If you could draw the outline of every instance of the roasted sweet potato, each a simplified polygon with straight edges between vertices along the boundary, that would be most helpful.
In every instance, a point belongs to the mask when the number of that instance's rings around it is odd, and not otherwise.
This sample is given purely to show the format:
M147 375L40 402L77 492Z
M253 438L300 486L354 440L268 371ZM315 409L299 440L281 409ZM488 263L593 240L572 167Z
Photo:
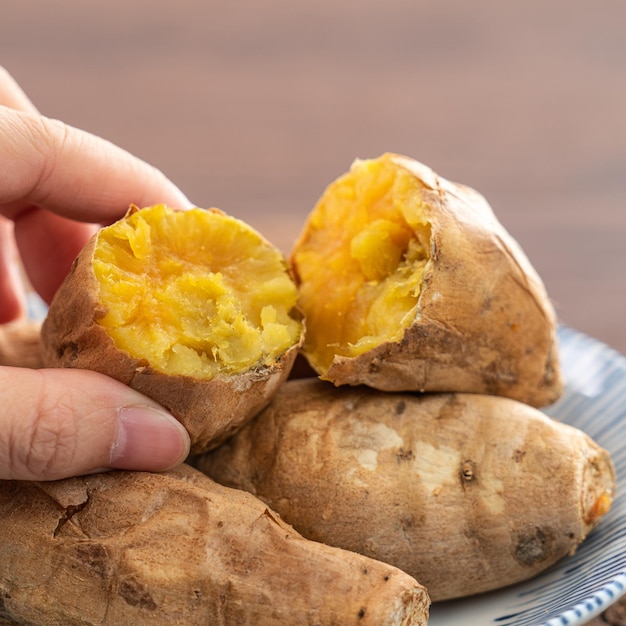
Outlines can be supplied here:
M284 255L248 225L217 210L176 211L161 205L140 209L132 208L125 218L99 231L78 256L68 276L55 296L42 329L45 365L92 369L116 378L168 408L188 429L195 452L212 448L265 406L282 381L287 378L302 340L303 326L296 306L297 292Z
M18 624L41 626L197 625L280 626L322 625L423 626L428 621L428 594L413 578L393 567L351 552L305 540L258 499L244 492L224 488L186 465L162 474L115 472L46 483L0 481L0 614Z
M221 483L246 490L258 496L307 538L352 550L395 565L424 583L433 601L476 594L531 578L574 550L610 507L615 477L610 456L581 431L548 418L538 410L512 399L474 394L426 394L386 393L366 388L339 388L313 378L286 382L269 406L254 420L218 450L194 459L193 464Z
M385 391L453 391L503 395L540 407L551 403L558 398L563 389L558 360L555 313L542 281L521 249L497 219L487 201L475 190L446 180L411 158L388 153L376 159L354 161L351 170L330 184L311 213L290 255L300 290L300 304L306 318L307 332L303 352L319 376L340 386L364 384Z

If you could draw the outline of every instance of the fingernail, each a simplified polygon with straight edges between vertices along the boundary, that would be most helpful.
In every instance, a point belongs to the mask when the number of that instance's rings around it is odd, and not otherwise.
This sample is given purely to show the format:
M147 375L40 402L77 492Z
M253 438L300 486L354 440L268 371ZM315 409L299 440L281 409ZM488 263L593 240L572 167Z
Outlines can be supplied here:
M109 468L145 471L162 471L180 464L188 456L190 443L187 431L172 415L162 410L148 406L129 406L118 409L118 432L116 441L110 449Z

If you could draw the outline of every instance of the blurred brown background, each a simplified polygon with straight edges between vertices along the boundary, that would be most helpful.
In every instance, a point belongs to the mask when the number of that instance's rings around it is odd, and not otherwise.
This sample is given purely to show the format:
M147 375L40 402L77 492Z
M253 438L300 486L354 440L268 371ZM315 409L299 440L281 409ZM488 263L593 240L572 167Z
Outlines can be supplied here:
M626 3L622 0L490 0L471 2L464 0L317 0L306 3L289 0L175 0L111 0L101 3L65 0L24 0L4 4L0 12L0 62L17 78L42 112L110 139L163 169L199 206L216 206L250 222L286 252L324 186L347 169L355 157L374 157L385 151L401 152L422 160L445 177L474 186L487 197L502 222L522 245L545 282L562 320L626 353Z

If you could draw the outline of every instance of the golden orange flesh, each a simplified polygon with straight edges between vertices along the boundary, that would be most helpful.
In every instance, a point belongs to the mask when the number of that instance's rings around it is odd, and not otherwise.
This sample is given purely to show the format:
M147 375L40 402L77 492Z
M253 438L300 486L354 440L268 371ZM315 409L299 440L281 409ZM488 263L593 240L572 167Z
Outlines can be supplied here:
M322 375L329 369L335 355L357 356L385 342L399 340L415 318L425 268L430 256L430 225L425 215L420 182L416 177L384 155L377 159L356 161L349 172L335 181L329 186L311 214L300 239L293 250L292 261L299 281L300 305L306 319L307 333L303 350L313 367Z
M273 363L280 355L299 341L302 324L292 315L297 301L297 289L289 274L282 254L245 223L216 210L193 209L186 211L175 211L162 204L128 213L124 219L99 231L93 265L100 291L99 298L108 313L97 322L105 328L117 347L134 357L146 359L154 369L170 374L191 376L209 380L219 373L236 373Z

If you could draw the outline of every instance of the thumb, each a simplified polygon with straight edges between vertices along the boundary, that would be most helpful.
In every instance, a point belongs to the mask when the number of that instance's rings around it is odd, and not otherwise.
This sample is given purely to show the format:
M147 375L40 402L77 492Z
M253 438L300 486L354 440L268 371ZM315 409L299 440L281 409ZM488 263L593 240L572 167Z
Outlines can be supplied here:
M183 426L160 406L122 383L96 372L74 369L47 369L35 370L12 367L0 367L0 479L54 480L106 469L161 471L182 463L189 452L189 436Z

